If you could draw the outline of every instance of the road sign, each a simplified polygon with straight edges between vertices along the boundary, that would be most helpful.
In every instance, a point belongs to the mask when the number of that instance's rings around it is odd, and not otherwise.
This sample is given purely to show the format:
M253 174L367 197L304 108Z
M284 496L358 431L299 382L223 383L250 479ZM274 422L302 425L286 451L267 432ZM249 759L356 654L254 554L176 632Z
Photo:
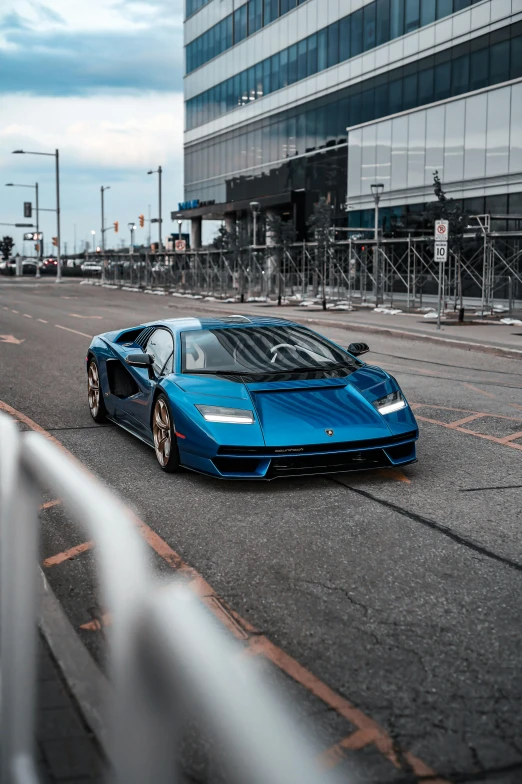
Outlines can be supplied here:
M438 242L447 242L449 233L449 222L445 220L435 221L435 240Z
M43 239L43 235L40 231L39 233L34 232L32 233L24 233L23 237L25 241L26 240L31 240L35 241Z
M186 241L182 239L177 239L175 242L175 251L178 252L185 252L186 250Z
M435 243L434 258L435 262L444 263L447 261L448 253L448 245L447 241L437 241Z

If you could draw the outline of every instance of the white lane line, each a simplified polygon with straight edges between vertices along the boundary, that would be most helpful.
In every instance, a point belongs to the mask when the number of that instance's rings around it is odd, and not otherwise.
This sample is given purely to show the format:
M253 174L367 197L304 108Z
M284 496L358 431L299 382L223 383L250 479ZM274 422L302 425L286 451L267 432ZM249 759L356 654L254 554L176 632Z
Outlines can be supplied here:
M46 320L39 318L38 319L39 322L47 324L48 322Z
M5 310L9 310L10 309L6 306L3 306L4 311Z
M23 315L28 318L33 318L33 316L29 314L25 314L25 312Z
M17 314L20 312L17 310L12 309L12 312Z
M92 335L87 334L79 331L55 324L54 326L63 330L65 330L82 336L87 338L92 339Z

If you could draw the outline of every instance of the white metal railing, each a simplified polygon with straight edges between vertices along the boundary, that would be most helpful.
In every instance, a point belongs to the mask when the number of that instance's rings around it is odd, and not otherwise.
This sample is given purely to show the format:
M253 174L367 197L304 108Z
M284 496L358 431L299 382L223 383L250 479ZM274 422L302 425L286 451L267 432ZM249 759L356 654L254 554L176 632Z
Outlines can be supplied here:
M188 588L178 581L166 589L157 586L144 543L127 508L75 460L38 433L20 433L15 422L0 412L0 589L1 593L0 648L1 706L0 716L1 784L38 784L34 754L38 616L38 516L41 488L51 490L96 546L101 602L111 610L113 621L108 632L110 678L114 687L107 696L109 779L118 784L172 784L180 780L174 750L188 716L195 717L228 757L230 780L243 784L324 784L333 780L331 774L319 768L313 741L299 730L292 716L259 671L259 667L230 636Z

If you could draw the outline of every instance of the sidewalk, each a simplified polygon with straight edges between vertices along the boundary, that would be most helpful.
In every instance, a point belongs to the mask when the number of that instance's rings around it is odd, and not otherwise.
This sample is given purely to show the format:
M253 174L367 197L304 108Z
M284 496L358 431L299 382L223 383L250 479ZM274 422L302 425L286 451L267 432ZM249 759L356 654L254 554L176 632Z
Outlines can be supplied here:
M173 300L179 308L197 314L232 313L261 316L278 316L305 324L341 328L353 333L352 340L365 333L388 335L401 339L419 340L504 356L512 358L522 359L522 325L509 325L488 322L482 323L478 317L462 325L448 320L442 320L440 331L436 329L436 320L423 319L423 313L403 313L392 315L377 313L371 308L363 308L350 311L323 310L319 307L304 307L296 305L277 306L274 302L227 303L213 299L175 296Z
M87 782L101 784L103 777L103 762L98 746L90 731L87 727L67 686L51 655L46 643L40 634L39 641L37 696L38 709L36 716L37 764L41 784L66 784L74 782Z

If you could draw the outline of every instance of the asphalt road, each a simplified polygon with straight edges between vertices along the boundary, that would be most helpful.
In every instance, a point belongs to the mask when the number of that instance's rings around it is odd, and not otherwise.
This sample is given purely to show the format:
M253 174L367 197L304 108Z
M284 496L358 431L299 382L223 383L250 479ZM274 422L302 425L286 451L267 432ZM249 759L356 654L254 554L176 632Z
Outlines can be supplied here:
M224 483L186 472L171 476L161 473L152 450L117 427L94 425L87 407L85 357L90 335L167 316L187 315L191 306L189 301L66 283L18 284L0 280L0 400L38 423L123 497L161 539L204 577L223 601L261 633L262 651L280 666L268 665L270 677L291 697L299 713L311 720L326 764L337 766L344 781L409 782L435 774L444 781L520 782L522 778L521 590L522 586L522 362L499 357L330 328L324 334L342 344L361 339L371 344L368 362L381 365L396 376L420 420L419 463L399 471L281 480L270 483ZM86 646L103 667L104 635L92 621L103 614L95 588L93 551L87 551L46 568L48 579ZM42 512L42 561L82 544L86 538L57 505ZM172 565L151 548L151 560L161 579L172 579ZM365 736L357 722L362 715L376 723ZM206 780L200 769L193 780Z

